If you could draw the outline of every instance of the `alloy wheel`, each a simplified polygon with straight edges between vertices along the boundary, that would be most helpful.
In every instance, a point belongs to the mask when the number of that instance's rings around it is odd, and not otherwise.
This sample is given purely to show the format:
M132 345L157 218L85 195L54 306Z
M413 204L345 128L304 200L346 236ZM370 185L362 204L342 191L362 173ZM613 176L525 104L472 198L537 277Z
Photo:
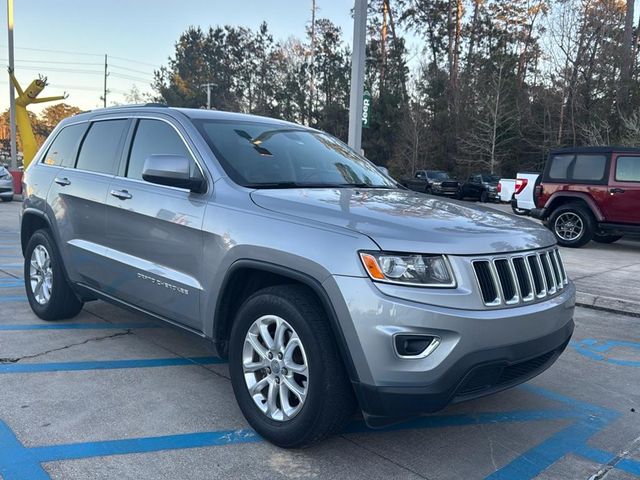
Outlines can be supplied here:
M555 221L554 226L555 232L558 237L566 241L574 241L581 237L584 231L584 225L580 216L572 212L565 212L560 214Z
M301 340L295 330L281 317L274 315L265 315L253 322L245 337L242 355L242 366L246 386L255 404L269 419L277 421L287 421L296 416L303 407L308 394L309 378L307 356Z
M40 244L33 249L31 256L29 271L30 287L35 299L40 305L45 305L50 301L53 284L53 273L50 254L44 246Z

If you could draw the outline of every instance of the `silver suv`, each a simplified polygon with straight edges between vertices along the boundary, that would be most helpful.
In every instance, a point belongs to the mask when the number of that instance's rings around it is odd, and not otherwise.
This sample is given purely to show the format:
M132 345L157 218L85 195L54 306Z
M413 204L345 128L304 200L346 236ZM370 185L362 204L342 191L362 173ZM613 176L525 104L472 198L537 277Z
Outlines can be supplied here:
M342 429L358 406L369 425L376 426L508 388L529 379L551 366L566 346L573 332L574 287L567 277L552 234L528 220L407 190L338 140L322 132L278 120L221 112L146 106L91 111L63 121L50 136L26 172L21 229L26 289L32 310L45 321L74 317L87 301L101 299L140 311L211 339L220 355L227 358L236 399L246 418L259 434L283 448L306 446Z

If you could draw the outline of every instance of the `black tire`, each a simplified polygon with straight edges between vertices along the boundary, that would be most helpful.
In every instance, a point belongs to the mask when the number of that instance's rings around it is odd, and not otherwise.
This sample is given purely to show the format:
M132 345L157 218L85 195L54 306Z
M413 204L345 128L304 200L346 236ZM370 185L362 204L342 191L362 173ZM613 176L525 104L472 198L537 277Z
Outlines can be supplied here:
M480 195L479 199L481 203L487 203L489 198L488 193L486 190L483 190Z
M246 419L259 434L276 445L285 448L304 448L342 430L353 416L356 404L354 394L336 345L327 316L318 300L302 285L282 285L262 289L245 301L236 315L230 337L229 350L229 368L232 384L237 401ZM275 315L283 319L294 329L303 345L306 353L308 373L307 396L298 413L289 420L274 420L260 410L249 392L243 370L243 350L246 335L253 323L264 315Z
M4 202L10 202L14 199L11 197L1 197L1 200Z
M592 240L595 242L605 244L610 244L615 242L621 239L622 235L600 234L594 233Z
M549 217L548 226L554 234L559 244L566 247L577 248L584 246L592 239L594 231L595 220L589 208L582 204L578 203L569 203L560 206L553 211ZM579 234L574 238L567 238L558 233L559 228L556 224L566 217L572 215L576 216L580 221L582 226Z
M424 192L426 194L432 194L432 188L430 186L426 186Z
M454 197L454 198L458 200L463 200L464 198L464 197L461 190L459 188Z
M25 251L24 270L25 288L30 305L35 314L43 320L51 321L71 318L77 315L83 307L83 302L79 300L68 283L63 270L62 261L49 231L42 229L36 231L30 238ZM33 252L39 246L44 247L50 259L52 277L50 296L46 303L39 303L31 287L30 276L31 259Z

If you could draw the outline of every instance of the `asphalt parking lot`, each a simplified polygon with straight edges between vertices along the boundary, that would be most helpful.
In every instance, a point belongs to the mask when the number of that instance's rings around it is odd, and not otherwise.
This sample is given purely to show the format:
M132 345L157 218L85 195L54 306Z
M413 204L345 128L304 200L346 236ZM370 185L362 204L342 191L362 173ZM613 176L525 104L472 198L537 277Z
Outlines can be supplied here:
M45 323L33 315L25 298L18 233L18 202L0 205L0 477L4 480L63 479L108 479L303 478L554 479L640 479L640 317L591 308L576 308L576 330L570 346L553 367L529 383L497 395L447 408L443 411L382 430L368 430L357 417L346 432L306 451L285 451L263 441L248 426L235 403L225 363L216 357L206 342L187 333L102 302L91 303L72 321ZM576 277L579 288L607 297L617 294L637 300L640 268L640 244L625 241L620 244L592 246L563 254L570 275ZM607 267L607 258L619 263Z

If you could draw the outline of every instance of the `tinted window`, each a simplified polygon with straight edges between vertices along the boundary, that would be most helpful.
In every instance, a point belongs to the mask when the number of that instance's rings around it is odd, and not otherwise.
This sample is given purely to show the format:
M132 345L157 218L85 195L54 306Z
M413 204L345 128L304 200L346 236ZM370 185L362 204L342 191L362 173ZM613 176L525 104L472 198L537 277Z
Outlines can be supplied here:
M75 163L75 159L77 151L78 144L88 124L85 123L81 124L71 125L62 129L56 137L49 148L42 162L49 165L54 165L68 167L73 167Z
M569 168L574 158L574 155L558 155L553 157L552 157L550 166L549 171L549 177L552 179L565 180L569 178Z
M128 121L126 120L110 120L93 122L82 144L77 163L77 168L90 171L110 174L114 173L121 141Z
M576 155L572 173L572 180L581 181L599 181L603 179L605 171L606 161L606 157L603 155Z
M624 157L618 157L616 167L616 180L621 181L640 182L640 157L626 156Z
M145 159L153 154L171 154L183 156L187 158L192 158L186 146L178 134L173 127L165 122L157 120L140 120L137 127L130 153L127 173L127 177L137 179L142 179L142 172Z
M293 188L302 186L313 187L330 187L367 186L383 188L395 188L396 184L385 176L371 163L335 138L323 133L288 125L265 123L196 120L194 122L229 176L238 184L254 188Z

